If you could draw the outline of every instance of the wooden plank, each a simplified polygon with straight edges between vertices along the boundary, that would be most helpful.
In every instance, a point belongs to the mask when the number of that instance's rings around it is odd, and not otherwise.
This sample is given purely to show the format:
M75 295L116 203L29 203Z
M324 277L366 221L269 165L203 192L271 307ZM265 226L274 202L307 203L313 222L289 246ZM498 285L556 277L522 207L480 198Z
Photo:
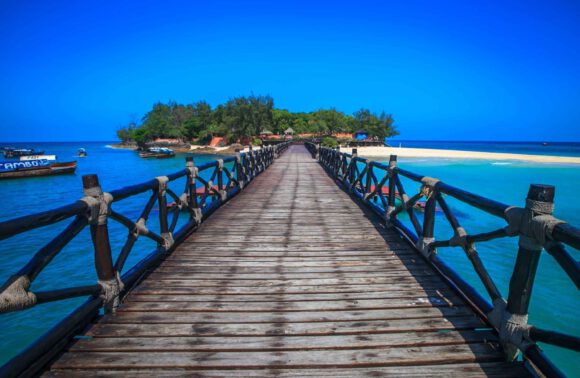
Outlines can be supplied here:
M473 312L467 307L461 306L459 307L436 307L392 309L373 309L360 311L345 309L341 311L295 312L282 313L238 312L191 312L135 311L119 313L114 315L107 315L101 320L101 324L109 323L114 324L202 324L237 323L242 320L246 323L303 323L326 322L349 322L373 320L414 319L473 316Z
M165 324L153 327L145 323L139 324L98 324L88 331L86 335L102 337L156 337L170 336L175 337L198 336L263 336L268 335L273 336L304 335L359 334L390 333L449 330L471 330L484 327L483 323L473 316L458 316L445 318L374 320L349 322L330 322L296 323L279 322L269 323L239 323L217 324Z
M129 367L134 368L180 368L189 369L212 368L218 369L226 367L230 369L247 368L310 368L330 367L339 368L430 364L443 363L455 363L499 361L504 357L497 349L487 344L414 347L410 348L397 348L346 350L339 350L256 352L152 352L147 353L131 352L115 352L111 353L101 352L68 352L53 364L53 368L116 369Z
M230 351L228 352L291 350L337 350L371 348L453 345L472 343L497 342L497 338L491 331L449 331L447 332L419 332L361 335L299 336L290 336L282 338L274 336L256 337L168 337L152 338L148 337L110 338L99 337L78 340L72 347L70 351L79 352L104 352L185 351L199 352L210 351Z
M446 298L430 297L411 298L367 299L355 300L351 299L324 301L282 301L260 302L227 302L222 300L216 301L188 301L189 296L179 295L152 296L139 297L131 301L126 301L119 311L152 311L156 310L169 311L205 311L280 312L303 311L329 311L347 309L375 309L419 307L439 307L452 306L452 301L458 301L457 297Z
M400 279L388 285L382 284L372 284L350 285L346 284L328 285L321 286L319 285L305 285L287 286L283 285L273 286L269 285L263 286L249 285L251 286L236 286L222 285L204 286L200 285L195 281L180 281L176 284L171 284L166 281L149 281L147 280L138 287L146 290L153 289L157 290L161 288L169 290L191 290L190 293L203 294L229 294L233 295L244 294L263 294L282 293L289 294L312 293L353 293L383 291L392 285L394 290L436 290L441 288L441 284L435 281L429 284L424 283L420 284L416 282L400 282Z
M273 369L269 368L254 370L250 369L236 370L209 370L195 369L195 377L202 378L245 377L255 378L260 377L295 378L310 377L341 378L364 377L444 377L469 378L486 376L487 377L502 377L509 378L530 376L521 363L491 362L483 362L481 363L470 363L435 365L374 367L370 368L339 368L331 367L324 369ZM131 378L140 378L144 376L154 375L161 378L181 377L185 374L191 374L191 370L169 369L142 370L138 369L102 370L81 370L77 369L73 370L55 369L45 374L46 377L60 377L83 378L96 374L101 377L116 377L121 376Z
M413 291L388 291L365 293L345 293L323 294L298 294L272 293L264 295L237 295L217 294L211 297L186 292L182 293L162 289L155 292L139 290L134 292L127 298L126 302L143 301L155 301L159 302L179 300L193 302L197 301L204 302L212 301L225 302L299 302L298 304L307 301L316 302L338 300L379 300L388 301L395 298L421 298L428 299L432 298L438 301L445 300L443 301L453 302L458 300L457 296L451 291L431 290L420 293Z
M386 277L352 278L347 276L343 277L327 279L291 279L265 280L244 280L233 278L227 278L216 280L197 279L193 276L186 279L165 279L159 278L157 281L163 285L170 286L187 286L196 285L200 287L217 286L226 286L230 287L237 286L249 286L254 287L261 286L265 286L277 288L299 286L321 286L344 285L394 284L401 283L419 284L428 287L430 283L434 287L441 287L441 282L439 277L415 277L411 276L407 277Z
M126 299L130 301L132 296L149 295L188 295L197 298L201 301L206 300L208 296L218 296L224 300L237 301L268 301L283 298L288 301L295 300L300 300L302 301L311 300L315 301L339 298L346 299L368 299L412 297L422 297L435 296L440 297L454 296L455 292L449 289L444 288L438 289L427 289L421 288L390 290L381 286L375 290L334 292L315 292L307 291L291 292L271 290L265 292L249 294L237 293L231 293L214 291L206 292L195 287L174 287L156 286L154 287L141 285L132 291L132 295Z

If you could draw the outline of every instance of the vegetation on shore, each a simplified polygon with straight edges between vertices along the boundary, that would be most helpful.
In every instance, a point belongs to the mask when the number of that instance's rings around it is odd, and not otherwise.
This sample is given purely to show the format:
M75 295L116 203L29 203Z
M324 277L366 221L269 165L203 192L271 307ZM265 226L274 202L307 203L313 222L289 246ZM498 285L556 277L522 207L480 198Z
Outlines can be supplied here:
M293 112L283 109L275 109L273 97L252 95L233 98L213 109L205 100L185 105L172 101L154 104L151 110L145 114L140 124L133 122L126 126L118 129L117 135L123 143L135 142L140 145L161 138L178 139L185 142L194 140L201 144L207 144L213 136L220 136L230 143L257 136L266 131L281 135L290 127L296 134L331 135L335 133L352 133L358 130L364 130L372 137L376 137L382 140L386 137L398 135L392 116L383 112L378 115L367 109L361 109L350 116L334 109L322 109L312 112Z

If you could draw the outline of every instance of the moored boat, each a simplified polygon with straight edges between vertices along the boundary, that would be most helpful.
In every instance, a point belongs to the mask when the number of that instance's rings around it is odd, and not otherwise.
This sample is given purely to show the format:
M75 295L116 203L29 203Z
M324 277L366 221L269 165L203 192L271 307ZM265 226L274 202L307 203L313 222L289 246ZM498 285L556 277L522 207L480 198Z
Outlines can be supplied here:
M6 162L0 162L0 179L30 177L41 176L56 175L74 173L77 167L77 161L57 163L55 162L52 163L45 159L41 160L22 161Z
M25 156L20 156L19 159L21 161L42 160L56 161L57 157L56 155L23 155Z
M140 158L155 158L159 159L166 158L171 158L175 156L175 155L174 151L168 148L162 147L151 147L146 150L139 153Z
M22 156L39 155L43 155L45 151L40 151L30 148L20 148L4 147L3 150L3 154L5 158L13 158Z

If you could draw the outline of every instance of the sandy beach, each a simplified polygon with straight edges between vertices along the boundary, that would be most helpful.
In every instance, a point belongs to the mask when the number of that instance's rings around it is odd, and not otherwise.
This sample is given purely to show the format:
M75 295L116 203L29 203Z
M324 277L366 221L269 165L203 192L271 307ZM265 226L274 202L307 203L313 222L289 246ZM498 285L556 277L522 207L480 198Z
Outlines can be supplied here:
M580 164L580 157L555 156L545 155L514 154L510 153L498 153L469 151L451 150L433 149L411 148L385 147L358 147L358 155L362 157L375 158L381 157L386 158L393 154L399 157L432 158L472 159L493 160L525 161L530 162L549 163L572 164ZM351 149L340 149L343 151L348 151Z

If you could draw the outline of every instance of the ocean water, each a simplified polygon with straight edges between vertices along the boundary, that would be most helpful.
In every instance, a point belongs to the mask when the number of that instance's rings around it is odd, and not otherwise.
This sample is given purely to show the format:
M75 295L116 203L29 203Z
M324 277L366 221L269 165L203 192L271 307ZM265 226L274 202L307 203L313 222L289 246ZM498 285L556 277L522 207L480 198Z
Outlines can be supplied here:
M182 169L184 165L184 153L172 159L140 159L134 151L108 148L106 142L76 143L34 143L25 145L58 155L59 161L78 160L78 171L73 175L0 181L0 221L64 205L82 197L81 175L98 173L102 187L106 191L141 182ZM580 205L576 196L580 178L580 166L539 164L499 161L444 159L399 159L399 166L418 173L436 177L450 184L509 204L523 206L529 183L551 184L556 186L556 216L580 227ZM543 253L539 266L530 309L530 323L546 328L580 336L580 294L571 281L547 253ZM47 330L85 299L75 299L40 305L22 312L0 315L0 327L3 336L0 340L0 364L6 361ZM32 290L38 290L96 283L90 237L86 229L56 257L33 283ZM42 245L66 226L67 222L31 231L0 242L0 281L4 281L19 270ZM544 146L539 143L434 142L400 141L404 147L417 147L580 156L580 143L551 144ZM512 238L477 244L477 248L484 263L503 295L507 297L507 289L517 251L517 241ZM462 225L470 233L482 232L504 227L504 222L448 197L446 199ZM445 248L438 251L444 259L484 293L467 257L458 249ZM549 346L543 346L550 357L569 375L578 376L580 367L576 353ZM114 205L117 210L135 220L147 200L147 194ZM154 248L154 243L140 238L129 258L125 270L138 261ZM110 221L111 242L115 255L127 237L127 230ZM438 215L436 222L436 235L442 239L451 236L452 232L443 216ZM410 194L416 193L419 185L404 179L405 190ZM89 156L85 158L75 158L76 152L81 147L86 148ZM195 156L196 164L212 160L216 156ZM183 189L181 181L170 187L179 195ZM155 229L155 208L147 225ZM576 259L580 259L579 251L568 249Z

